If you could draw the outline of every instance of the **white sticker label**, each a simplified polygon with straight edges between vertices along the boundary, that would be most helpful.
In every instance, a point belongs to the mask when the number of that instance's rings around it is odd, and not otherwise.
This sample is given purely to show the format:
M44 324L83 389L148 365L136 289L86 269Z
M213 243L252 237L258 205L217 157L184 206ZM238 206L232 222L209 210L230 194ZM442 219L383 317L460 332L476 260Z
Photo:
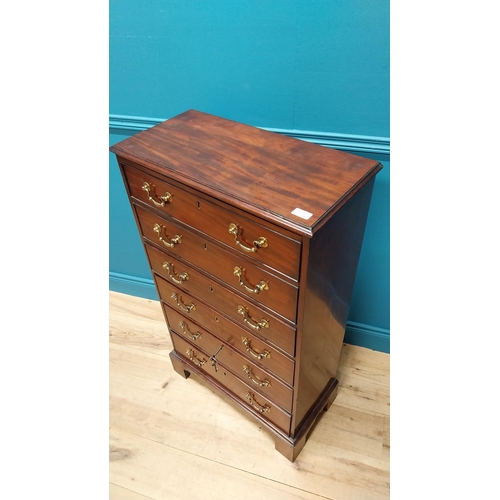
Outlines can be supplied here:
M308 220L313 214L307 211L303 210L299 208L295 208L291 213L306 220Z

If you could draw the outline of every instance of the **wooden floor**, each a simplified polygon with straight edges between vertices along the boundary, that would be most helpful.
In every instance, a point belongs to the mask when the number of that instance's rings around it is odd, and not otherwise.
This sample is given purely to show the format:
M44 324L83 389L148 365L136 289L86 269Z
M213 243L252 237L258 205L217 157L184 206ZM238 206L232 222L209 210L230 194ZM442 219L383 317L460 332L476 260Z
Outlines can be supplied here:
M110 372L110 498L118 500L177 499L195 500L284 499L303 499L368 500L389 499L389 408L389 355L350 345L344 346L339 372L339 394L330 409L319 419L299 457L293 464L274 450L274 438L240 410L192 376L186 380L173 371L168 355L172 348L166 325L158 302L110 292Z

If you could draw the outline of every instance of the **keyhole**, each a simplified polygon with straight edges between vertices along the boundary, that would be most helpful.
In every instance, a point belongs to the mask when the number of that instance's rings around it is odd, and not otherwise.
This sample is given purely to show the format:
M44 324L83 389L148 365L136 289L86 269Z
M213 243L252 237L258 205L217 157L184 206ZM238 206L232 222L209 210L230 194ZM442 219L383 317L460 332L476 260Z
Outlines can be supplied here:
M211 285L209 288L212 293L214 292L214 289Z
M204 249L207 250L207 246L204 242Z
M218 322L219 322L219 319L216 315L215 317L215 321Z
M197 201L197 208L200 209L201 207L201 205L199 201Z

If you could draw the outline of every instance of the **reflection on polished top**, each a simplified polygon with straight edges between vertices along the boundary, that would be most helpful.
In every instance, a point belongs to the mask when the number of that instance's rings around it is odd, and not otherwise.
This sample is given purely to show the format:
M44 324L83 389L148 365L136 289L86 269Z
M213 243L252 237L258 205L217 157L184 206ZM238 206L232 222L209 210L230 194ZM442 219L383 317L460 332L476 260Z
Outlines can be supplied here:
M111 151L128 159L137 161L162 174L166 168L170 177L185 183L207 194L216 196L225 201L238 199L242 206L250 212L295 231L310 236L321 226L326 215L336 211L348 200L352 191L358 189L382 168L379 162L273 133L197 111L190 110L138 134L112 147Z

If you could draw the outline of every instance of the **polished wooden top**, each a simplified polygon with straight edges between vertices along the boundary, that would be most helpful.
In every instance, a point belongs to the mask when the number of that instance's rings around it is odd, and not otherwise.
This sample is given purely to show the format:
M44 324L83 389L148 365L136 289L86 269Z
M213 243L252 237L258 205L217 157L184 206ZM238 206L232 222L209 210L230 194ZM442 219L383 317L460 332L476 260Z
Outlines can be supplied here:
M258 216L296 232L310 236L354 194L372 178L383 166L377 161L306 142L193 110L189 110L181 114L112 146L110 150L120 157L140 163L161 174L166 175L204 193L235 205Z

